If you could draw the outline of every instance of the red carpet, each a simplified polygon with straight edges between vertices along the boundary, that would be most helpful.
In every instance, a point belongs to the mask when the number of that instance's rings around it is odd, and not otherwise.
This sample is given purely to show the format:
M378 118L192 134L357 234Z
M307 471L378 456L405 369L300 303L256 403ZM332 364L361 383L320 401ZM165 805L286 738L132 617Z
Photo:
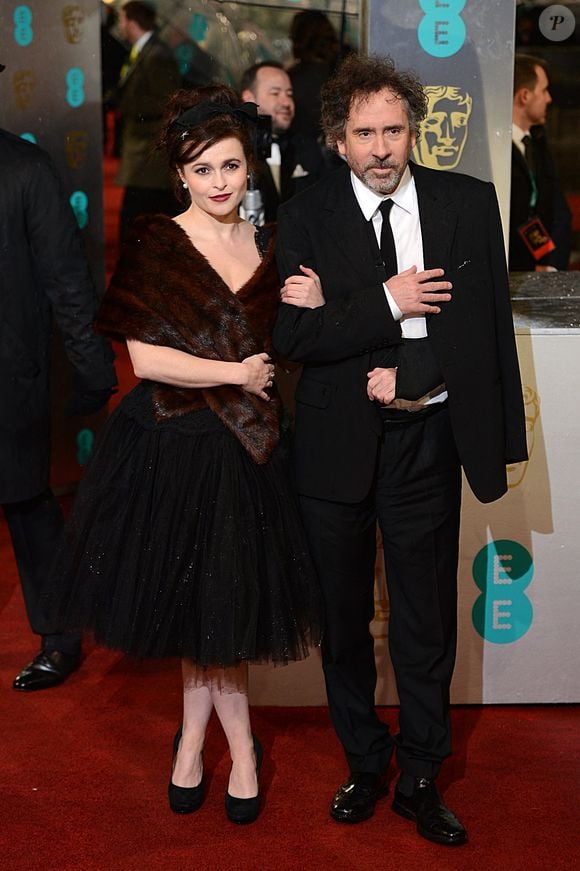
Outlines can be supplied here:
M303 871L362 869L389 871L570 871L580 866L578 715L576 707L465 707L454 709L455 755L446 766L439 781L450 805L459 813L470 833L470 844L453 850L425 842L416 835L413 825L392 813L388 799L381 802L372 821L349 828L330 821L327 810L332 794L345 775L345 766L325 709L257 708L253 715L254 728L266 749L262 780L264 808L256 825L238 829L226 820L222 802L229 770L225 738L213 720L206 745L205 764L210 777L208 800L196 815L181 818L168 811L166 800L172 737L180 717L180 685L178 663L139 664L87 645L84 665L64 686L43 693L19 694L10 688L15 675L37 650L25 617L6 526L0 518L0 817L0 859L2 871ZM115 256L114 229L119 192L109 188L106 214L109 242L107 249L109 273ZM123 393L133 381L122 356L119 370ZM383 709L384 718L395 725L396 709ZM110 181L114 162L105 167Z
M366 869L423 871L455 869L490 871L537 871L578 868L580 861L578 834L578 711L573 707L463 707L453 710L456 752L439 779L451 806L460 812L472 839L466 847L450 849L427 843L416 835L412 824L394 815L385 799L372 820L354 827L338 825L328 818L327 803L346 772L325 708L255 708L253 725L266 749L262 783L265 807L256 825L238 829L226 821L222 802L230 767L224 737L214 720L207 739L205 763L211 779L205 806L194 816L178 818L165 806L172 737L180 716L180 687L178 663L137 664L117 655L88 646L84 666L61 687L43 693L21 694L11 690L12 678L36 650L26 622L5 525L0 522L0 691L2 702L0 713L0 854L3 871L184 871L199 868L218 871L292 871ZM397 710L383 709L384 718L394 724Z

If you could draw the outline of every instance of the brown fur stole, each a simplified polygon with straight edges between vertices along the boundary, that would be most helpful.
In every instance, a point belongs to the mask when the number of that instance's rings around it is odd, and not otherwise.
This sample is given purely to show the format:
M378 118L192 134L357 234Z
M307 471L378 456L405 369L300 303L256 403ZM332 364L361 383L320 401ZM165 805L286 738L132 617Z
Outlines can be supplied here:
M271 335L279 302L279 280L274 257L274 233L270 238L267 250L255 273L237 294L232 293L204 256L195 248L184 230L167 216L157 215L137 219L95 321L96 330L115 339L134 339L145 343L171 347L206 359L240 362L247 357L265 351L272 352ZM181 388L155 382L153 392L154 414L159 421L208 406L235 435L256 463L265 463L278 442L281 405L276 394L267 402L233 385L199 389Z

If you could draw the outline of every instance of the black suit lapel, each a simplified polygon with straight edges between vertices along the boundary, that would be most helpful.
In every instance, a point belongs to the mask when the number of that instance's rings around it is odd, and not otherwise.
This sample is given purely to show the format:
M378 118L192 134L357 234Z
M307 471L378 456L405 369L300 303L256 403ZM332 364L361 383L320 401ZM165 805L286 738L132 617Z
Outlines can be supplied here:
M343 269L348 273L355 267L360 284L371 284L377 277L376 268L378 251L373 251L370 244L367 222L357 202L351 182L349 169L345 167L336 171L336 184L330 188L321 218L327 232L328 239L335 245L337 252L337 269Z
M452 250L458 219L457 205L449 196L441 182L444 178L438 179L436 170L426 170L422 166L411 165L417 191L423 248L424 269L443 268L447 274L454 265L452 261ZM438 335L441 329L445 332L446 311L444 302L441 307L441 312L435 316L427 316L427 326L429 335Z
M412 169L417 191L423 248L424 262L424 269L430 269L438 267L448 270L451 265L450 259L457 221L457 211L455 203L450 200L442 185L438 184L435 170L427 172L423 167L412 165Z

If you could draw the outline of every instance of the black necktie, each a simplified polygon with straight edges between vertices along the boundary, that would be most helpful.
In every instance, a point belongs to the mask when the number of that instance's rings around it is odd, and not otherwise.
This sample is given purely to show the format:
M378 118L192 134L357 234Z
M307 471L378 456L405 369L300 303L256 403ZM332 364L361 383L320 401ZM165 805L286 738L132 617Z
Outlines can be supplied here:
M397 258L395 244L389 216L393 205L393 200L390 198L382 201L379 207L382 215L382 224L380 242L380 248L382 260L386 270L387 279L391 278L398 273Z
M522 137L522 143L524 147L525 160L530 172L534 172L534 160L533 143L532 138L528 133Z
M409 339L403 338L402 343L395 348L394 361L381 364L388 367L394 365L398 366L396 389L396 397L414 400L417 399L442 382L443 378L430 346L428 338L418 339ZM383 219L380 245L382 258L388 278L398 274L398 266L395 245L389 217L393 204L393 199L386 199L379 206Z

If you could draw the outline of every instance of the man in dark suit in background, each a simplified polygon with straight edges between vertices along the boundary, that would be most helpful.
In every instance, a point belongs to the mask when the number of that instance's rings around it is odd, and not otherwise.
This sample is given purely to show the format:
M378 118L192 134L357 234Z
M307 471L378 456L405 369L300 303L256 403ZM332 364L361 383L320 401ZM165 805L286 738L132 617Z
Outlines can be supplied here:
M170 50L155 33L155 14L151 6L139 0L129 0L121 9L119 15L119 28L123 38L132 46L128 61L122 68L119 82L113 94L108 99L108 104L116 106L121 118L120 166L116 182L125 187L120 220L120 234L123 241L132 222L140 213L157 212L173 215L180 209L173 195L173 184L166 159L155 147L160 128L166 98L180 86L180 76L177 64Z
M281 354L304 365L296 396L294 462L304 521L325 597L326 619L322 656L331 716L349 765L350 777L334 796L330 813L336 820L355 823L372 816L377 800L386 793L386 774L394 748L400 771L392 809L415 822L420 835L448 846L466 842L466 830L444 804L434 782L443 760L450 754L449 693L456 648L456 605L461 476L462 465L475 496L488 503L506 492L506 464L526 458L524 414L499 213L493 185L459 174L428 169L408 163L427 105L421 84L411 75L397 72L390 60L351 55L322 89L324 131L348 164L279 208L278 253L283 289L273 344ZM374 710L376 671L370 624L374 614L375 529L377 517L382 530L390 605L389 642L400 701L399 734L393 738Z
M512 163L510 217L509 267L512 271L551 271L567 269L571 250L571 212L561 188L555 167L548 147L544 125L548 107L552 101L549 91L548 70L544 60L525 54L515 54L512 141ZM555 247L543 255L540 247L535 257L522 237L522 230L538 217Z
M265 222L275 221L278 205L309 186L325 172L322 150L314 136L292 133L292 124L295 113L291 80L281 64L274 61L265 61L251 67L243 74L240 86L242 100L258 103L260 114L271 117L272 139L268 157L259 159L256 183L262 194Z
M36 146L0 129L0 303L3 311L0 321L0 499L11 536L29 621L33 632L40 636L41 652L15 677L14 688L22 691L41 690L61 684L81 663L81 637L64 634L46 617L40 596L63 529L63 513L49 486L50 456L50 349L53 316L63 337L65 351L74 371L75 394L68 408L70 414L89 415L106 404L116 382L112 351L108 343L92 331L92 322L98 302L73 214L49 155Z

